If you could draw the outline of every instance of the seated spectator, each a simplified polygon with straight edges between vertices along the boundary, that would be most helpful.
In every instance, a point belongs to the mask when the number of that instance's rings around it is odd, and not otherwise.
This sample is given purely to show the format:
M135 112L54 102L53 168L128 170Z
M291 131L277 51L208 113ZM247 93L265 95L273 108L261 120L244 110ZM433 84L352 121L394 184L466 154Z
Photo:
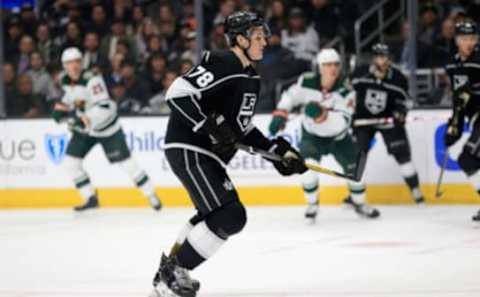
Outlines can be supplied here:
M168 47L166 41L158 34L154 34L150 36L149 36L147 40L147 49L145 57L147 59L153 54L159 52L167 52Z
M111 34L106 36L102 41L100 49L103 55L111 59L116 52L117 48L117 43L122 39L127 41L132 52L133 56L135 56L133 40L128 37L126 31L126 27L122 19L113 19L111 26Z
M75 21L69 21L69 22L66 27L66 30L65 35L62 41L62 51L67 48L72 47L83 48L83 40L81 27L79 22Z
M167 64L166 59L161 53L154 53L149 59L146 66L144 76L150 87L152 94L157 94L163 90L162 83L163 75L164 77Z
M21 74L17 79L16 88L14 92L12 97L6 99L6 107L7 115L12 116L19 116L23 117L28 118L39 116L43 114L45 101L43 97L33 93L33 83L31 77L25 74Z
M215 23L224 23L225 20L228 15L232 14L235 10L235 2L232 0L222 0L220 4L219 12L218 12L213 21Z
M105 76L105 80L108 87L110 88L114 83L118 83L122 78L122 74L121 73L122 69L122 65L125 59L125 58L122 54L118 53L116 53L110 61L111 61L110 65L110 69L109 73Z
M271 30L274 31L280 31L287 28L287 20L286 13L285 4L283 0L275 0L271 2L269 9L269 17L267 18L268 24Z
M121 78L125 84L126 90L126 97L133 99L138 101L144 106L148 104L148 100L151 96L151 92L148 85L144 80L140 79L138 75L135 70L135 64L130 61L126 60L122 63L121 74Z
M181 53L180 58L183 60L187 59L193 61L194 64L197 64L199 62L198 60L196 48L196 34L194 31L190 31L186 37L185 44L185 50Z
M25 33L32 36L35 34L35 29L37 26L37 18L32 5L27 2L22 5L20 13L20 17L23 27Z
M61 66L57 64L51 64L47 66L47 70L51 78L48 87L48 92L46 97L46 101L48 110L52 110L54 103L61 100L63 96L64 92L62 88L60 80L61 78L61 74L63 70Z
M3 76L5 91L5 96L6 100L10 100L10 99L13 95L14 91L16 87L16 71L15 66L11 63L7 62L3 64Z
M6 25L7 32L6 30L7 34L5 37L4 46L4 54L7 60L13 61L12 57L16 57L19 51L18 48L20 40L23 34L23 28L19 19L18 16L13 16L8 19L7 27Z
M127 60L131 60L133 61L135 57L133 53L132 54L131 43L126 39L122 39L119 39L116 45L116 53L118 53L122 54L125 58Z
M185 60L180 60L179 65L179 71L180 75L186 74L194 65L192 61L187 59L183 59Z
M142 27L144 23L145 19L145 12L143 6L138 4L133 5L132 15L132 19L133 33L135 34L142 31Z
M170 110L166 101L166 92L178 75L174 70L167 70L162 78L161 82L163 90L159 93L153 96L149 101L149 107L148 111L152 114L161 114L165 115L170 113Z
M33 38L29 35L23 35L20 40L19 47L19 53L15 60L16 62L16 70L17 74L22 74L26 71L27 71L30 64L30 56L32 52L33 52L35 48L35 44Z
M400 40L395 40L390 43L390 47L392 50L393 61L397 64L404 69L408 69L410 54L409 48L408 41L410 37L410 26L407 19L403 24L401 33ZM432 51L432 47L420 40L417 40L417 66L420 68L430 68L433 66Z
M340 17L337 10L330 0L310 0L314 11L311 11L312 19L314 28L317 32L320 40L320 44L323 45L327 43L338 35L340 26Z
M107 14L105 8L101 4L97 4L92 6L90 18L91 18L90 22L86 25L87 31L94 31L98 34L100 39L101 39L106 36L109 32L110 28L110 26L109 22L107 18Z
M441 31L440 35L435 42L435 46L440 49L443 53L443 58L441 64L447 63L446 62L445 58L453 56L456 52L455 37L455 24L452 18L446 18L442 23Z
M105 71L108 67L109 62L106 56L103 55L100 51L100 41L98 33L94 31L90 31L85 34L84 42L83 44L84 48L83 59L83 69L91 69L93 65L98 65L101 69Z
M118 113L121 115L126 115L139 114L142 109L142 104L137 100L135 98L131 98L127 96L127 89L123 80L114 83L111 87L110 92L113 100L117 103Z
M51 79L49 74L46 70L42 56L39 51L33 51L30 57L30 66L28 71L25 73L30 76L32 80L33 84L33 93L41 95L45 98L48 94L48 87L50 83Z
M158 34L158 29L150 18L145 18L139 26L139 31L135 35L135 41L137 54L137 58L141 63L145 62L148 58L149 52L148 47L148 43L151 36ZM162 47L162 42L158 41L157 50L153 51L159 51ZM165 46L166 49L166 43Z
M228 49L227 39L225 38L224 25L223 23L215 23L212 31L209 38L209 48L212 50Z
M288 21L288 28L281 31L281 38L282 46L290 50L298 61L302 64L305 69L309 69L312 61L319 50L319 40L316 30L311 26L307 26L304 14L300 8L296 7L291 10Z
M437 34L438 22L438 10L435 5L431 2L427 2L427 3L423 5L421 9L420 14L419 40L428 45L433 45L434 40Z
M47 64L59 61L60 51L59 46L55 43L53 38L50 34L50 28L46 22L42 22L37 26L36 32L37 48L41 55L46 65Z

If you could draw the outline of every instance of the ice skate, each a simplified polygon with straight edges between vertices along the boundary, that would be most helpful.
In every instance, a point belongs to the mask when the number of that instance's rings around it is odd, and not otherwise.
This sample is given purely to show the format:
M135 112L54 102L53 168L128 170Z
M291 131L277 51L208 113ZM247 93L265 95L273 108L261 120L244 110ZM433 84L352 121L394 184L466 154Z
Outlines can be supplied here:
M99 206L98 199L96 196L92 196L83 204L74 207L74 210L80 212L80 211L84 211L89 209L98 208Z
M191 278L187 269L180 267L176 262L175 258L170 258L163 253L160 266L153 280L154 289L148 297L195 297L200 287L200 283L198 281Z
M309 203L305 212L305 218L310 222L315 222L317 216L319 204L318 201L314 203Z
M370 218L376 218L380 216L380 212L376 209L368 205L363 203L359 204L354 202L350 196L349 196L345 198L343 202L347 205L353 207L356 213L363 217Z
M472 218L472 220L476 222L480 222L480 209Z

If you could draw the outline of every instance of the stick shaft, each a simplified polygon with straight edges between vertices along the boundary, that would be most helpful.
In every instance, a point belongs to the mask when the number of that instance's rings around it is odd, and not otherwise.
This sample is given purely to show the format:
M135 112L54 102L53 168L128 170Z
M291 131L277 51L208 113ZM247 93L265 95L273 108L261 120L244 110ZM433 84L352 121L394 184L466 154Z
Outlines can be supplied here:
M442 195L441 188L440 190L443 179L443 176L447 165L449 156L448 154L448 150L446 150L442 164L441 170L439 176L437 180L435 196L438 198Z

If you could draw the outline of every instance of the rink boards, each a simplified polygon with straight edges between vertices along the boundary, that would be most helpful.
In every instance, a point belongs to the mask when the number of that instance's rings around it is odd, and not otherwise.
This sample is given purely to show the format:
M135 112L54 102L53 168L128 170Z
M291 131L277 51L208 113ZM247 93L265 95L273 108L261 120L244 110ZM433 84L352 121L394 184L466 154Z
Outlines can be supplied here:
M80 201L80 197L73 188L72 183L62 166L69 134L65 126L59 126L49 119L35 120L8 120L0 122L0 208L68 207ZM442 138L449 111L414 111L409 114L414 120L406 123L411 144L414 163L420 175L423 190L429 202L436 203L476 203L480 202L455 161L469 133L467 126L461 141L450 149L450 157L444 179L446 184L444 196L439 200L434 198L434 186L439 173L444 150ZM128 117L121 119L128 144L134 157L148 173L154 182L158 193L166 205L175 206L184 206L190 203L186 193L172 173L164 157L163 148L167 117ZM239 153L231 163L228 170L239 190L241 199L248 204L257 205L283 205L304 203L298 177L280 177L269 163L256 156ZM387 153L380 135L376 135L376 140L372 145L365 173L365 180L368 185L368 200L373 203L411 203L411 199L395 162ZM100 147L96 146L85 159L85 168L90 173L92 182L98 187L101 203L105 206L143 206L147 203L120 167L108 163ZM321 203L338 204L347 193L343 180L321 175ZM296 145L300 139L299 118L294 118L289 123L283 135ZM254 118L258 127L266 131L271 118L268 114ZM322 161L322 166L339 170L338 165L329 157Z

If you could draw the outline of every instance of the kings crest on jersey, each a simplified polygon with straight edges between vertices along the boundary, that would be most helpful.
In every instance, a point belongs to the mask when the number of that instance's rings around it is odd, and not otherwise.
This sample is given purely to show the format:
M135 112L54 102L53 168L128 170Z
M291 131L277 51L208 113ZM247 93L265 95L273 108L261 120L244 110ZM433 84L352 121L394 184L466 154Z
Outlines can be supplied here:
M394 111L400 111L404 112L411 108L412 102L408 94L408 85L406 77L397 69L390 65L385 78L381 80L376 78L369 67L360 67L353 75L352 80L352 84L357 94L357 102L355 114L355 118L369 118L392 117Z
M195 66L187 73L175 80L167 92L167 100L172 108L166 140L166 144L171 147L177 145L185 144L210 150L211 142L208 136L198 132L208 115L215 114L223 116L236 133L243 135L249 131L256 104L260 87L260 77L252 66L243 67L238 57L231 51L205 51L200 64Z
M451 88L454 92L462 88L467 90L471 97L468 101L465 109L466 115L470 118L480 110L480 54L477 48L466 61L461 61L459 54L455 54L445 67L448 76L451 84Z

